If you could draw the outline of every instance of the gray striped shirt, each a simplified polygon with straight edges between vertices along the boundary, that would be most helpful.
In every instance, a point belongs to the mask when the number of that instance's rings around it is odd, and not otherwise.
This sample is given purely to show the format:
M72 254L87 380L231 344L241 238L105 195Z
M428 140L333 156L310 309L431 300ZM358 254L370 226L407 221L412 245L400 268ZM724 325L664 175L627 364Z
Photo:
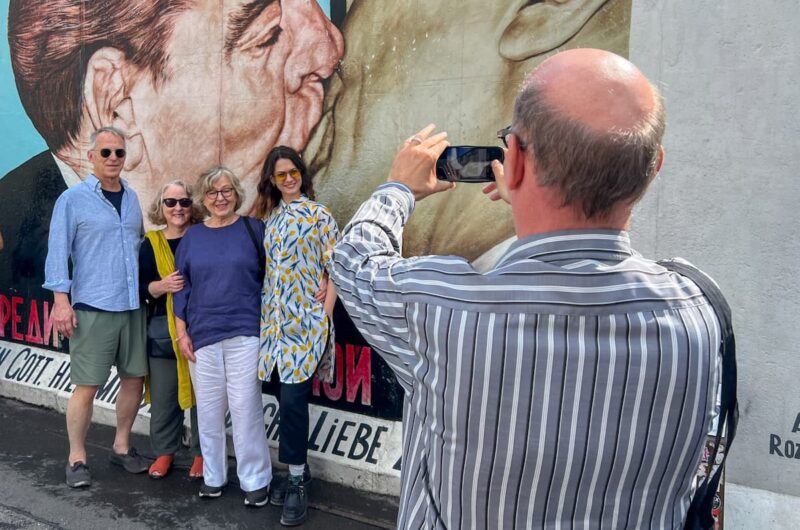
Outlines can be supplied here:
M605 230L541 234L516 241L492 271L480 275L463 258L434 256L403 259L399 253L403 227L414 207L414 198L402 184L384 184L355 214L336 249L334 282L351 317L368 342L390 364L405 392L402 483L398 528L490 528L682 528L714 403L720 330L712 308L694 283L633 252L626 232Z

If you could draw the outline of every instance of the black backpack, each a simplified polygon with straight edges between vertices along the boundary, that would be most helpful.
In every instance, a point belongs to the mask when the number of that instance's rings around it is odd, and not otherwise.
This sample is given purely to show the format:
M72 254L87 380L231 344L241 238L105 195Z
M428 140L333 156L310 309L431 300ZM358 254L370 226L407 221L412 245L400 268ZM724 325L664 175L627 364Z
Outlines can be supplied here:
M735 341L730 307L715 282L703 272L679 258L659 261L659 265L687 277L695 283L709 301L717 316L721 330L721 346L722 366L720 402L717 431L715 436L713 449L708 460L708 472L701 484L699 484L689 507L683 530L709 530L713 528L714 522L712 508L725 462L735 435L738 419L737 382L737 369L735 355ZM726 436L726 448L721 462L712 474L723 432Z

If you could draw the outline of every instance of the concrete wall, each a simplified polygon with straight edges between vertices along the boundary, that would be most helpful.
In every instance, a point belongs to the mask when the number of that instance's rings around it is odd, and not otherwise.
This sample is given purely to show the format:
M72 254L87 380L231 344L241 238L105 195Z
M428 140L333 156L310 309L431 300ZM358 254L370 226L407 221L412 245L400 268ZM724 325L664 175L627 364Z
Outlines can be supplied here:
M666 99L669 121L665 145L667 156L664 167L651 192L638 209L633 224L633 241L644 254L657 257L684 256L713 275L726 293L733 309L737 335L741 419L738 435L729 457L728 481L734 484L727 502L726 528L794 528L800 508L800 394L796 386L800 369L800 288L796 279L800 254L798 202L800 198L800 157L798 92L800 3L794 0L753 1L635 0L632 11L630 57L661 89ZM793 512L795 522L785 520Z

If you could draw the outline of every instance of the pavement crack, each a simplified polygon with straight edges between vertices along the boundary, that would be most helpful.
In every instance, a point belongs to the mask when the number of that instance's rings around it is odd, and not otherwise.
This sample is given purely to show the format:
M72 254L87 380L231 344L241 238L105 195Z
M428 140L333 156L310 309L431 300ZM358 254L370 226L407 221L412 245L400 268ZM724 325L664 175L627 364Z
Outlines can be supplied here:
M0 511L7 511L23 518L28 519L44 526L48 529L57 530L68 530L64 527L56 524L52 522L41 518L25 510L12 506L0 503Z

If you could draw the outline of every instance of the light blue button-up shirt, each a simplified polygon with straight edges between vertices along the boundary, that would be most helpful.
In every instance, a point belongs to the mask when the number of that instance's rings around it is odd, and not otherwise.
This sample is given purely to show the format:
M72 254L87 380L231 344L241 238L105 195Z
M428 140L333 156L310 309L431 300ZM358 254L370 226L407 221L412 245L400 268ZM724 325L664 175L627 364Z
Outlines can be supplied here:
M143 219L137 195L125 180L121 180L124 191L120 214L102 192L100 181L91 173L83 182L65 191L56 202L51 220L43 288L56 292L71 292L72 304L81 303L106 311L125 311L139 308L138 267L138 252L143 234ZM68 264L70 257L73 265L71 279Z

